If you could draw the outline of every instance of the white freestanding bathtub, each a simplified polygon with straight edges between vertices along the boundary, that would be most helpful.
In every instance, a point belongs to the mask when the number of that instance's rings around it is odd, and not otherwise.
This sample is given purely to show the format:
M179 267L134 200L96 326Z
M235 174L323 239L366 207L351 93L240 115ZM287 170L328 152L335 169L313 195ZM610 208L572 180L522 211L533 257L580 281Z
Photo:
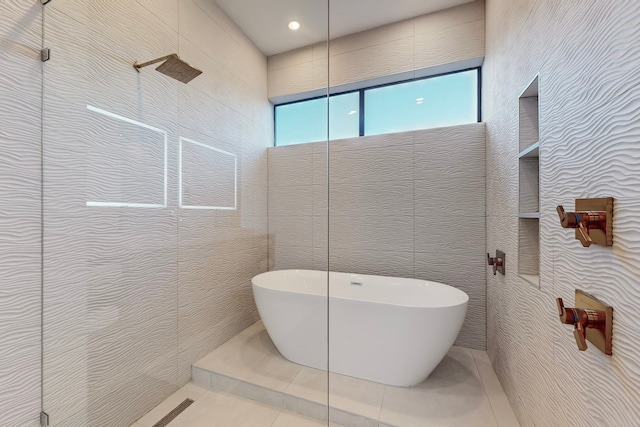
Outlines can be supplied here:
M255 301L266 330L281 354L290 361L311 367L394 386L412 386L424 380L442 360L456 339L465 318L468 299L468 295L462 291L444 284L422 280L307 270L283 270L259 274L252 279Z

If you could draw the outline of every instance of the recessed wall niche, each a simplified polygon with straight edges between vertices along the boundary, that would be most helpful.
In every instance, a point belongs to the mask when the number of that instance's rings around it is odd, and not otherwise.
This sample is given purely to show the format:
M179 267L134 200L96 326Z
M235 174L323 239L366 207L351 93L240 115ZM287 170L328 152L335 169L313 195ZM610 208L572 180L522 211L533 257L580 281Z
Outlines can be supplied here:
M539 154L540 144L539 125L539 92L538 77L537 75L519 97L519 190L518 275L526 281L539 288L539 248L540 244L539 231L540 214L539 209Z

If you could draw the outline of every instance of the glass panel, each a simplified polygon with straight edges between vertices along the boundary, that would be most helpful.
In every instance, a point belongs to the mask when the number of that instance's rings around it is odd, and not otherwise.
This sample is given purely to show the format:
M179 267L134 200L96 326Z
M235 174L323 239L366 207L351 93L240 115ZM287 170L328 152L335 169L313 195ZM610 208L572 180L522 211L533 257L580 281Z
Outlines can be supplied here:
M134 71L133 60L146 61L175 52L182 53L178 47L177 0L170 9L156 9L151 2L112 2L93 0L84 2L52 1L45 8L45 45L51 49L52 59L45 63L43 170L43 238L43 306L44 310L43 405L53 426L128 426L184 384L184 376L178 376L178 237L177 182L178 88L182 84L150 68Z
M477 69L468 71L365 90L365 135L372 135L472 123L478 121L478 85Z
M311 100L276 106L275 110L276 132L276 145L281 146L326 140L327 114L326 97ZM330 96L330 139L339 139L359 136L359 92Z
M364 89L364 136L330 141L328 177L329 195L329 408L331 420L343 425L391 425L399 427L435 425L497 425L477 375L471 349L458 347L483 348L485 336L485 274L484 263L485 195L484 125L478 123L478 70L392 84L393 79L412 73L426 75L444 67L437 59L453 58L447 39L453 32L432 31L433 23L460 30L458 7L430 16L405 16L368 29L343 28L350 2L332 0L330 28L338 33L330 41L330 81ZM457 239L460 223L467 229L481 231L472 239ZM463 390L464 400L478 402L472 411L461 410L461 393L453 390ZM396 1L375 2L389 12L399 9ZM334 105L330 105L330 130L334 125ZM421 64L441 64L436 67L414 70ZM384 81L390 84L371 88L371 84ZM434 2L416 2L433 7ZM442 301L434 309L434 300Z
M282 40L279 51L251 32L253 27L243 19L249 14L262 20L261 0L142 0L123 2L92 0L77 2L58 0L45 5L44 44L52 50L52 59L44 64L43 185L43 406L54 426L128 427L144 416L143 425L153 425L187 397L197 401L179 416L184 425L272 425L280 418L279 424L305 425L309 414L326 422L328 410L327 253L327 146L328 138L326 96L320 125L313 128L314 146L304 154L292 147L274 147L274 109L266 72L278 58L307 47L324 56L314 62L314 76L305 87L316 92L327 75L327 0L300 2L273 19L267 33L290 31L281 19L306 13L309 18L300 22L306 42L293 46ZM271 270L285 270L292 299L283 302L270 287L254 285L256 277ZM353 131L352 103L347 96L330 101L346 119L334 132L340 137ZM314 294L293 299L299 282L292 270L309 269ZM196 73L174 56L136 70L132 65L174 54L203 73L186 83L186 73ZM309 195L304 215L292 209ZM293 140L308 131L302 126L289 134ZM284 412L299 405L299 415ZM207 395L195 386L212 389Z
M0 1L0 397L0 426L33 426L41 405L41 375L40 368L41 346L40 309L41 285L41 126L42 65L38 59L42 41L42 6L36 1Z

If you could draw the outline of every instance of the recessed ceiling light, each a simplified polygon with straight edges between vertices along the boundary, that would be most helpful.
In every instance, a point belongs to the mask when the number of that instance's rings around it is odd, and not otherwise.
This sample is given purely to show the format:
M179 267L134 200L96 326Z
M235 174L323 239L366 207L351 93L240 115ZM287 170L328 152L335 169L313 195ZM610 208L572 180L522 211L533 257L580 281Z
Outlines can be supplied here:
M356 110L352 110L348 112L348 115L353 115L357 113L357 112Z
M288 28L293 31L295 31L299 29L300 27L300 23L296 21L292 21L288 24Z

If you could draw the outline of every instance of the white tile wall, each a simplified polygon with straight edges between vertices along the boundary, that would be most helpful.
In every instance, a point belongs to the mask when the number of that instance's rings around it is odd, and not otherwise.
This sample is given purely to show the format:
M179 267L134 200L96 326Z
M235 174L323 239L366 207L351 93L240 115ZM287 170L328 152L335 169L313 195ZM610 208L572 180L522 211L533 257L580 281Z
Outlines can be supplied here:
M487 124L487 250L504 249L508 258L507 276L488 276L488 353L522 426L553 427L566 424L616 427L637 425L640 418L640 372L637 353L640 336L636 318L640 297L640 203L640 149L639 140L640 54L640 4L636 1L599 2L595 1L522 1L492 0L487 3L487 51L484 72L484 118ZM540 291L517 277L518 143L518 96L538 72L540 76L540 201L541 205L540 236L541 287ZM611 304L615 309L613 357L605 356L592 346L585 353L577 350L571 329L558 322L554 298L560 297L572 305L575 288L580 288ZM614 220L614 246L583 248L573 237L573 232L559 227L555 206L574 207L574 198L614 196L616 200ZM537 313L535 322L513 321L528 313Z
M326 43L301 48L269 57L268 94L270 99L326 88L328 74L331 87L459 62L484 57L484 0L477 0L463 5L331 40L328 70Z
M445 282L464 290L471 298L466 322L459 337L457 345L485 349L486 284L485 269L485 132L483 123L462 126L332 141L329 145L329 192L326 186L327 143L319 143L269 148L269 222L271 269L298 268L327 269L327 260L331 270L405 277L414 277ZM327 241L326 203L329 199L329 237ZM309 221L313 222L313 236L309 236Z

